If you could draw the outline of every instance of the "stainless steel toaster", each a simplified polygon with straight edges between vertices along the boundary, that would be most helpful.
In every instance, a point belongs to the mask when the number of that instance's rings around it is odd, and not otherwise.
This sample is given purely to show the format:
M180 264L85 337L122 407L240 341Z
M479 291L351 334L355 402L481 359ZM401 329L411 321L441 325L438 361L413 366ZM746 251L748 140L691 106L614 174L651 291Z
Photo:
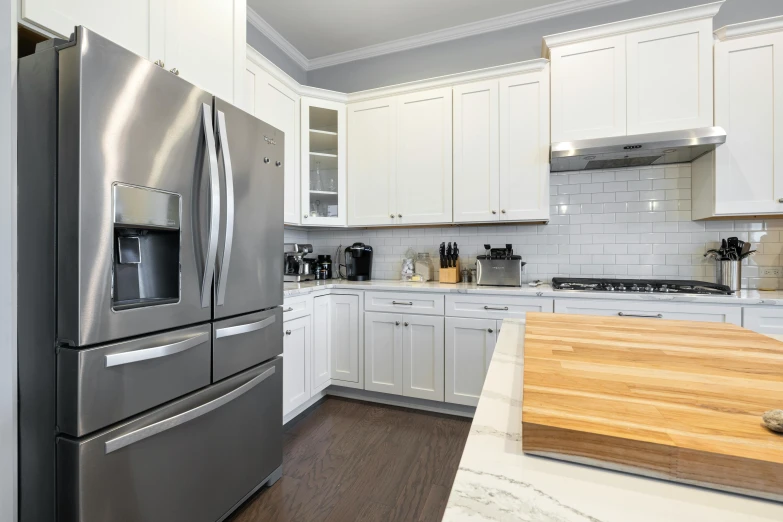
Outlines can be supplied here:
M477 257L477 284L481 286L522 286L522 280L523 268L526 263L522 261L521 256L514 255L510 245L507 245L505 249L490 249L488 245L484 245L488 253Z

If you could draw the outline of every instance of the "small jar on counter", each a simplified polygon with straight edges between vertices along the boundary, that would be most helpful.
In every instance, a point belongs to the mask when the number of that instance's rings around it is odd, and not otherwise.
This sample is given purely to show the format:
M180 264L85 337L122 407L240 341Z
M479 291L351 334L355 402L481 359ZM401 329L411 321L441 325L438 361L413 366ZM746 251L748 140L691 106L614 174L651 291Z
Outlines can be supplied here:
M418 253L415 265L415 273L420 276L424 282L433 280L434 276L434 266L430 257L429 253Z
M316 279L321 280L326 280L332 278L332 264L331 255L318 255L317 267L315 273Z

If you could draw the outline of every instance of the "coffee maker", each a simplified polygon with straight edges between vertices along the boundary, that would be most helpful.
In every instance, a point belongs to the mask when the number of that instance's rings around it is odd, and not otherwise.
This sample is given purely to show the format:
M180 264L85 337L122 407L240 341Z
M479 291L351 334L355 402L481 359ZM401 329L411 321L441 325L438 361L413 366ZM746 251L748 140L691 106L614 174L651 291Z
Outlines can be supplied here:
M372 247L358 241L351 246L346 248L344 254L345 258L346 278L350 281L367 281L371 280L373 251Z
M313 260L305 258L305 255L313 252L313 247L309 244L286 243L284 246L284 282L298 282L316 279L312 269L312 264Z

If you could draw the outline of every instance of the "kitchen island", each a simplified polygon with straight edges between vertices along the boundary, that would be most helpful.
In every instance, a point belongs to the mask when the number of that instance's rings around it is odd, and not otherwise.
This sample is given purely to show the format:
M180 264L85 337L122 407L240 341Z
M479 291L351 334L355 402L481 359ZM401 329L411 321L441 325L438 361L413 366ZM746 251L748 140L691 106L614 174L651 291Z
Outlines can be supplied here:
M522 402L525 322L506 319L496 346L444 516L444 522L465 521L523 521L592 522L667 521L754 522L783 520L783 504L729 493L527 455L522 452Z

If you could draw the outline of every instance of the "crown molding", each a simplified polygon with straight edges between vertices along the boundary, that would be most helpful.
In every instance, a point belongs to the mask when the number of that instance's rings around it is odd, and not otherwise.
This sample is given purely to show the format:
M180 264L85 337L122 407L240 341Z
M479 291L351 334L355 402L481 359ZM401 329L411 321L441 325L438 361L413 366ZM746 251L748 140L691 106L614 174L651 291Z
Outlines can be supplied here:
M548 56L549 50L555 47L601 38L619 35L637 31L714 17L718 12L725 0L721 0L712 3L641 17L552 35L544 36L543 55Z
M309 70L309 60L269 24L256 12L248 6L247 9L247 21L260 32L270 40L297 64L305 70Z
M539 72L546 70L550 60L541 58L537 59L459 73L421 80L385 87L351 93L347 95L347 103L353 103L426 90L447 87L479 81L484 81L512 75Z
M593 9L624 3L631 0L564 0L556 3L440 30L348 51L311 59L306 57L250 7L247 8L248 22L273 42L288 56L306 71L317 69L417 48L490 32Z
M722 41L780 31L783 30L783 16L777 16L758 20L728 25L717 29L714 33L718 40Z

